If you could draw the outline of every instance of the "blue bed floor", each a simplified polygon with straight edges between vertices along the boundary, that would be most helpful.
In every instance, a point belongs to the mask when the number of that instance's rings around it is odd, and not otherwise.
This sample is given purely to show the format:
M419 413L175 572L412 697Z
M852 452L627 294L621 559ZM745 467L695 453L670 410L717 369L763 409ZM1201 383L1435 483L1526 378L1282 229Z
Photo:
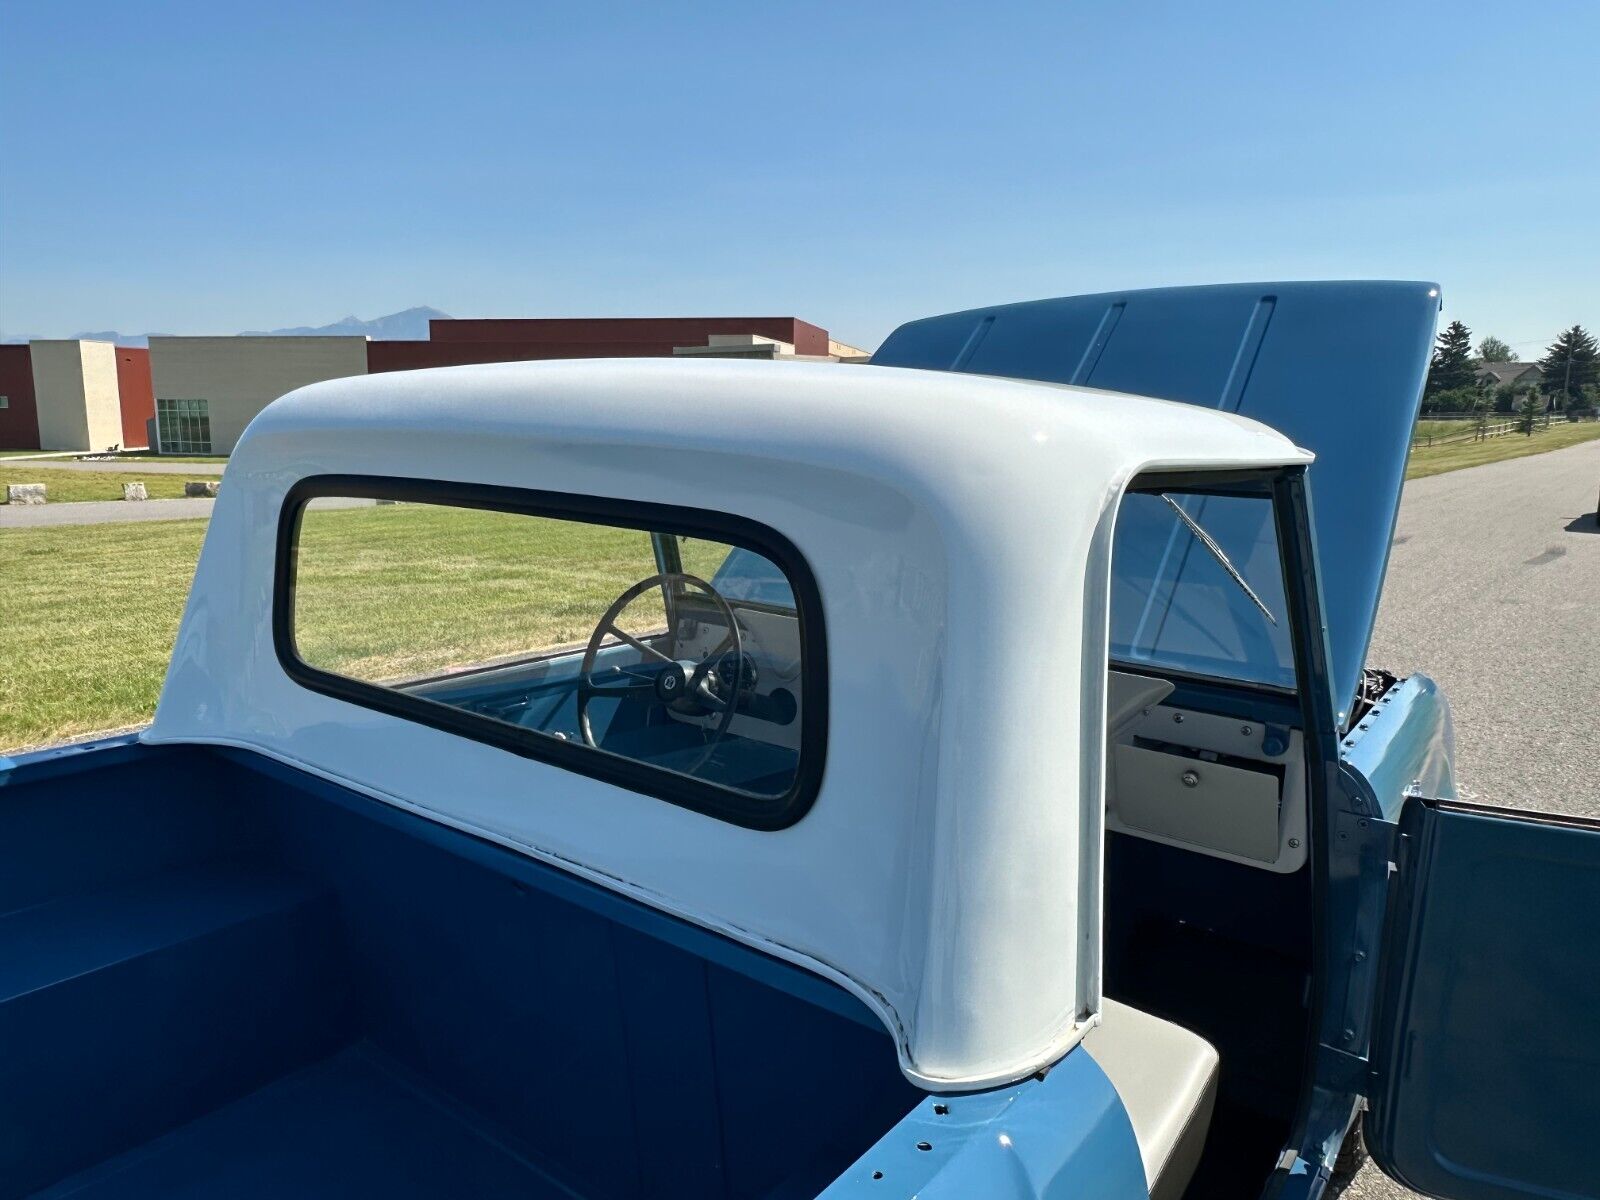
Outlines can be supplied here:
M358 1044L303 1070L297 1071L166 1135L35 1194L34 1200L154 1200L301 1198L517 1197L527 1200L574 1196L538 1169L496 1143L445 1104L410 1082L370 1045Z

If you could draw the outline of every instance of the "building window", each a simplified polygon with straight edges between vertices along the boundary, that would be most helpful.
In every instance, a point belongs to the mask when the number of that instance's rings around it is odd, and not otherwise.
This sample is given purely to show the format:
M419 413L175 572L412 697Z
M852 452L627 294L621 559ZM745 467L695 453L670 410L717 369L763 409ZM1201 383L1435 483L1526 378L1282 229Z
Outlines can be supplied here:
M0 395L0 410L4 410L9 408L9 399L8 395Z
M161 399L156 400L159 450L161 454L212 454L212 447L208 407L208 401L199 399Z

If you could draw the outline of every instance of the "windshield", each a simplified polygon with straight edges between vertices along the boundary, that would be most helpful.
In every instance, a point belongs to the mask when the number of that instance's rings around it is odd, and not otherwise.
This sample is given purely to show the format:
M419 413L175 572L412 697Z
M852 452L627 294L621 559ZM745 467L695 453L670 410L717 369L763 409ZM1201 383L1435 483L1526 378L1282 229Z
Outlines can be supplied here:
M704 539L674 535L657 535L672 542L683 570L709 581L715 590L731 603L755 604L791 610L795 609L795 601L789 581L781 569L764 556L750 550ZM663 547L669 556L673 549Z
M1125 498L1117 525L1114 544L1110 655L1125 662L1284 687L1294 686L1293 659L1287 623L1268 616L1285 613L1284 588L1271 502L1268 498L1169 493L1165 495L1131 494ZM1236 581L1199 533L1207 534L1239 575Z

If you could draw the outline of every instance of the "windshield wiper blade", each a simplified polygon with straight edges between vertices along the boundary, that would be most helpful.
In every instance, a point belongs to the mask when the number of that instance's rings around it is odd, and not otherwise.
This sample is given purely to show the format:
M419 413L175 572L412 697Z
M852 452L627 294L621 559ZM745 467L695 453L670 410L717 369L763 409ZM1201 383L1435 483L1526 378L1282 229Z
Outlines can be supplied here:
M1274 626L1278 624L1276 618L1229 559L1218 543L1169 495L1162 494L1161 498L1169 505L1199 542L1203 545L1230 577Z

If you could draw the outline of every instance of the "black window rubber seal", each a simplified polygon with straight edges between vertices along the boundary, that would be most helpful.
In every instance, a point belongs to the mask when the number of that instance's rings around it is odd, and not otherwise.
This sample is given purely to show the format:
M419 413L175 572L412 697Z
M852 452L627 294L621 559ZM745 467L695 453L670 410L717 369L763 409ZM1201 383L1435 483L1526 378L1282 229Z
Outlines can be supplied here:
M814 804L824 774L828 723L828 665L821 597L809 565L793 542L764 524L735 515L682 506L482 484L371 475L333 474L302 477L285 493L277 530L271 629L276 656L289 678L311 691L399 717L633 791L752 830L775 831L795 825ZM316 668L305 662L296 649L293 624L298 540L302 512L309 501L327 496L441 505L579 521L619 528L705 538L748 549L767 558L784 572L795 598L801 644L801 675L804 685L797 773L791 788L780 797L758 797L472 713Z

